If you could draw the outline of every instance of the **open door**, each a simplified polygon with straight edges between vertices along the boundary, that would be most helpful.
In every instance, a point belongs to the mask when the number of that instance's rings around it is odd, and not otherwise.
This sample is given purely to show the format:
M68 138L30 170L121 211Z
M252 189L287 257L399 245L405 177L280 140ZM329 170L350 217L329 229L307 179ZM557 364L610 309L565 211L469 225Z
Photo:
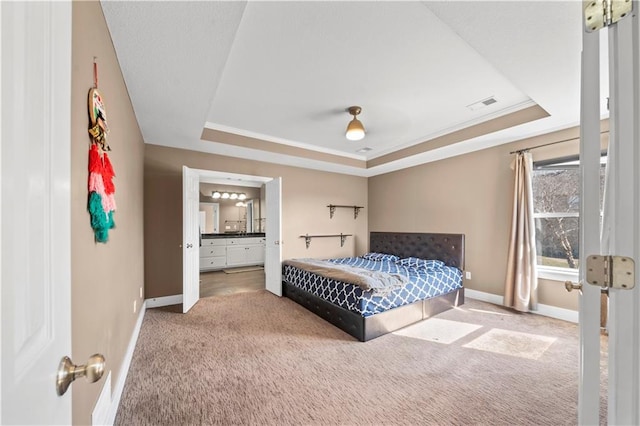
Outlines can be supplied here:
M199 174L195 171L183 165L183 242L182 246L183 252L183 313L188 312L195 304L199 299Z
M63 356L71 356L71 215L70 152L71 94L72 6L70 2L0 2L0 62L1 66L0 171L1 296L0 369L0 424L72 424L72 389L61 396L56 395L56 372Z
M266 244L265 267L265 285L267 290L278 296L282 296L282 251L281 247L282 243L281 234L281 178L277 177L265 184L266 197Z
M599 374L599 333L594 329L599 317L599 309L595 308L601 289L586 282L584 272L586 255L601 253L606 256L624 256L635 260L635 266L631 269L635 275L634 286L618 287L615 267L607 266L607 271L613 269L614 277L608 288L609 299L608 378L608 424L640 424L640 292L637 280L640 275L640 128L637 121L640 116L640 32L638 20L638 1L613 3L614 8L633 5L634 11L614 14L612 23L604 25L608 35L610 138L607 160L607 177L603 215L601 248L596 242L594 200L590 200L596 184L595 171L599 148L600 95L599 90L599 32L583 33L581 147L581 163L584 167L581 218L581 238L586 240L581 248L580 264L583 293L580 307L581 349L579 424L598 424L598 383L595 376Z
M581 189L580 194L580 246L579 279L583 289L579 298L580 353L579 364L580 379L579 384L579 402L578 423L582 425L587 424L599 424L600 398L600 289L586 284L585 277L586 273L585 268L587 255L600 253L600 117L600 75L599 34L583 32L582 70L581 77L581 117L580 162Z

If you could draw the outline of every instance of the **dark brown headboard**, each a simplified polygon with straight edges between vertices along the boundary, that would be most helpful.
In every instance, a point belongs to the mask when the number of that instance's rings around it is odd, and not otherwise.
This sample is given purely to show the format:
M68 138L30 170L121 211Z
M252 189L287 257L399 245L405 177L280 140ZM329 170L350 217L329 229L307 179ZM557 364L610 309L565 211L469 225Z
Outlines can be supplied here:
M464 271L465 235L463 234L419 233L377 232L370 232L370 251L383 253L394 254L401 257L408 257L412 256L424 259L436 259L444 261L449 266L454 266Z

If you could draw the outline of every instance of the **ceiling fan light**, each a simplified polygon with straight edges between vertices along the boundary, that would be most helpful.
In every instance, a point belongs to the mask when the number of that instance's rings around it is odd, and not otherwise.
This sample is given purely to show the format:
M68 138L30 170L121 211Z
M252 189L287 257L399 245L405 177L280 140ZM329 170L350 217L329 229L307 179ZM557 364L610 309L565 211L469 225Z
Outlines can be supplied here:
M364 138L365 134L364 128L361 122L355 118L351 121L350 121L347 127L346 134L346 138L350 140L355 141L360 140Z
M361 107L357 106L352 106L346 109L353 117L353 118L348 124L345 136L349 140L355 141L363 139L365 135L364 125L358 120L356 116L361 113Z

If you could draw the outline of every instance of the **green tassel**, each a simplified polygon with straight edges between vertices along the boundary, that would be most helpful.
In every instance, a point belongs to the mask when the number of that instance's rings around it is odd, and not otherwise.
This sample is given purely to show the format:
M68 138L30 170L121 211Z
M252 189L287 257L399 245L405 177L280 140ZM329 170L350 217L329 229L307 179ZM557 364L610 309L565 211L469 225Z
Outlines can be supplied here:
M113 217L113 211L106 213L103 211L101 196L96 192L91 192L89 198L88 208L91 220L91 225L94 230L95 238L97 242L107 243L108 239L108 231L116 226Z

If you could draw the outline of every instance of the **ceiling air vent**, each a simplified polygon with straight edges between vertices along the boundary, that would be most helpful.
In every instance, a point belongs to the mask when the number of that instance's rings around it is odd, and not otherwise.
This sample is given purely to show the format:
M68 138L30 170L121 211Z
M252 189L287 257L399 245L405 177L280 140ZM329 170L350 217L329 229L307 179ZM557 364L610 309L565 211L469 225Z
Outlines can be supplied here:
M466 106L468 108L473 111L477 111L478 110L486 107L495 103L497 103L497 100L492 96L490 97L482 100Z
M357 150L356 152L361 153L363 153L368 152L372 150L372 148L368 147L364 147L362 148Z

